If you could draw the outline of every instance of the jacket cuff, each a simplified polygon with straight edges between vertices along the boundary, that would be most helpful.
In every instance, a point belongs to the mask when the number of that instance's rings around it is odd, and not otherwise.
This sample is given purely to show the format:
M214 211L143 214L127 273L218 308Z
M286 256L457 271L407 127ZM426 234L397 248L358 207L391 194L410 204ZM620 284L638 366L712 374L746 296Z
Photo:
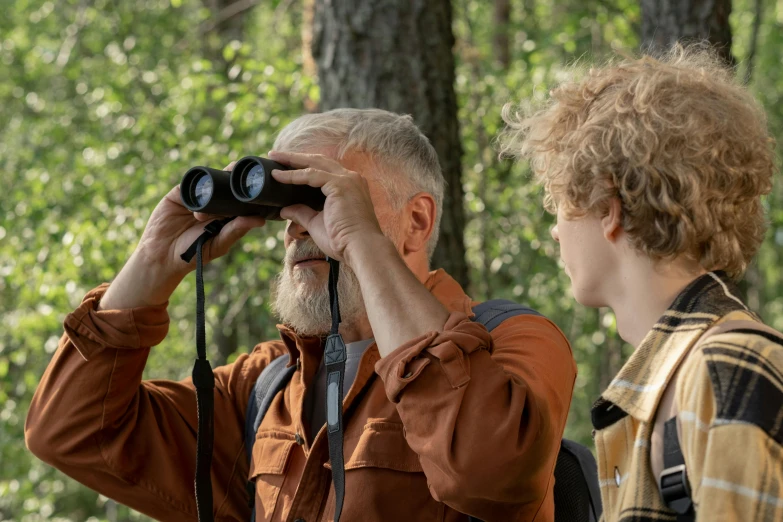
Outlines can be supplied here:
M147 348L160 343L168 334L169 320L167 311L168 301L162 305L121 310L97 310L98 303L110 285L105 283L86 294L80 306L65 317L64 324L66 335L85 360L89 360L92 354L104 348L125 349Z
M468 319L464 312L451 312L442 331L433 331L407 342L376 363L375 370L384 382L387 396L391 402L397 403L401 392L421 375L424 369L431 363L437 364L440 369L440 378L446 379L452 388L458 388L467 384L470 379L470 368L468 356L472 352L483 349L492 351L492 339L485 327Z

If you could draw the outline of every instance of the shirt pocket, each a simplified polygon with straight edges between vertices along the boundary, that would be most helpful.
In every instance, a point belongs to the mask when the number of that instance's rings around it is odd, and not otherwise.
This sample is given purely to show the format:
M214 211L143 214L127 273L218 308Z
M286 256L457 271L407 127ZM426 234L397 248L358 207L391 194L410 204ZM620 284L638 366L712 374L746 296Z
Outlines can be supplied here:
M445 505L435 500L429 492L428 483L417 454L409 446L405 438L402 423L371 420L367 422L359 435L345 440L344 448L345 460L345 498L342 515L344 520L381 521L389 520L422 521L442 521L444 516ZM333 520L334 506L334 489L331 488L322 520L327 522ZM324 466L331 469L330 463L326 462Z
M285 477L285 473L291 451L296 444L293 435L282 432L267 431L259 433L253 447L252 457L250 465L249 479L255 483L255 507L257 520L266 520L270 519L274 511Z

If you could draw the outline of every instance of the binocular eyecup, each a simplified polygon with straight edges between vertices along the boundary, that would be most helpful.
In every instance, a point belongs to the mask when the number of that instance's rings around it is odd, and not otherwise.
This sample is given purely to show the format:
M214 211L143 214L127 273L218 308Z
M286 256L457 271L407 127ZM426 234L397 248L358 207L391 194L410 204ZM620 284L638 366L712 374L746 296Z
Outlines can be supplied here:
M200 166L192 167L184 175L180 185L181 200L189 211L225 216L237 216L258 215L270 220L281 220L280 211L284 207L296 204L305 204L316 210L323 210L325 197L320 188L303 185L295 185L277 182L271 175L272 170L291 170L291 168L265 158L254 156L246 156L239 160L231 172Z

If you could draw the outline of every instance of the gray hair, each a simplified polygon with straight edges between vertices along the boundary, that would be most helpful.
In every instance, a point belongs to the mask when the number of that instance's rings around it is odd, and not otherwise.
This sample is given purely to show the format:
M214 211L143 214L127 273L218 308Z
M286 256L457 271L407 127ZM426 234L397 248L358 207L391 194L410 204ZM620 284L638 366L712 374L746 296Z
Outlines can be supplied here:
M366 154L382 170L378 180L384 189L393 207L398 210L418 192L425 192L433 196L436 204L436 216L432 235L427 246L428 257L431 258L438 240L444 193L445 181L441 171L436 151L427 138L414 123L411 115L402 115L379 109L358 109L342 108L324 112L301 116L286 126L279 134L274 145L275 150L299 151L316 148L327 148L335 150L336 158L341 159L350 151ZM396 177L399 172L404 178Z

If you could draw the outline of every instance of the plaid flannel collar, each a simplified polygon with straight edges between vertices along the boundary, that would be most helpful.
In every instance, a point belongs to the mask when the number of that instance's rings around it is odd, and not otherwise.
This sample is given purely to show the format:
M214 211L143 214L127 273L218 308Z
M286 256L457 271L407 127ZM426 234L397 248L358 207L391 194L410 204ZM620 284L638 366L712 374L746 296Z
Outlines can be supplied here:
M700 336L722 317L733 311L749 311L740 298L736 286L724 272L710 272L698 278L685 288L653 327L593 407L592 413L594 425L598 430L612 423L627 413L643 422L651 422L661 397L680 362Z

